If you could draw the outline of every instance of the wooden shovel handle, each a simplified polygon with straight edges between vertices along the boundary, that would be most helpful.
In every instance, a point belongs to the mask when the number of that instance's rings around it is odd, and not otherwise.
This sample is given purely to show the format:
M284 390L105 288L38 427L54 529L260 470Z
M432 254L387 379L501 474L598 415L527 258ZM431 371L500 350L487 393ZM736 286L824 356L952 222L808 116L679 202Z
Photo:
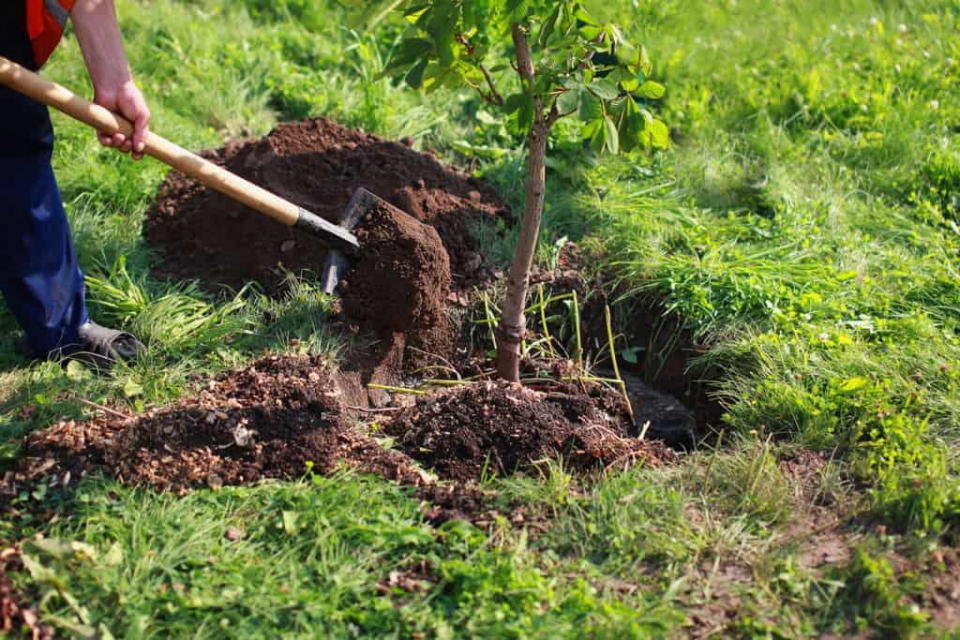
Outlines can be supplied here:
M288 226L296 226L330 241L348 250L356 249L357 241L353 235L286 200L252 183L152 132L147 137L144 152L154 158L215 190ZM75 94L68 89L44 78L5 58L0 55L0 83L92 127L102 133L109 135L120 133L132 137L134 127L132 123L118 115Z

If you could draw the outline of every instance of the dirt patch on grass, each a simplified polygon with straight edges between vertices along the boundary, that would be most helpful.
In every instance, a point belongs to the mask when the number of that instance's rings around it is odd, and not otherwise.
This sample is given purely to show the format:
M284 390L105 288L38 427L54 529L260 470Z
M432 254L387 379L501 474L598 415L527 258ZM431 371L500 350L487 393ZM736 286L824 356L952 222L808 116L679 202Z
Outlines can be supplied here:
M953 548L935 550L925 563L922 572L926 579L924 593L919 599L920 608L929 614L932 623L939 629L954 630L960 628L960 550Z
M531 469L561 453L569 469L594 470L616 465L658 464L670 456L661 444L627 437L622 419L599 408L602 403L586 394L569 389L546 393L510 384L488 382L463 387L419 400L416 405L405 410L385 427L386 432L396 437L401 447L412 457L435 471L440 477L462 481L479 479L483 474L504 475ZM597 389L598 396L607 393Z
M509 210L489 185L408 146L357 130L347 128L324 118L282 124L263 139L233 142L223 148L203 153L209 159L327 219L338 223L351 196L358 187L364 187L436 230L449 256L455 287L463 288L490 276L469 230L477 219L509 216ZM149 244L159 250L163 259L155 268L157 275L179 280L196 279L209 286L227 285L236 289L253 280L272 290L284 280L284 270L296 273L321 269L327 250L323 243L305 234L283 226L175 172L171 173L160 189L156 203L148 213L143 231Z
M244 369L216 377L194 398L126 420L103 416L87 422L63 422L29 436L26 441L25 476L51 472L78 477L93 467L101 467L117 479L133 484L147 484L159 489L183 493L194 487L248 484L264 478L298 479L310 469L325 474L342 465L405 483L418 484L424 479L402 454L384 449L371 438L348 427L342 415L337 387L330 376L328 363L318 358L274 356L257 362Z

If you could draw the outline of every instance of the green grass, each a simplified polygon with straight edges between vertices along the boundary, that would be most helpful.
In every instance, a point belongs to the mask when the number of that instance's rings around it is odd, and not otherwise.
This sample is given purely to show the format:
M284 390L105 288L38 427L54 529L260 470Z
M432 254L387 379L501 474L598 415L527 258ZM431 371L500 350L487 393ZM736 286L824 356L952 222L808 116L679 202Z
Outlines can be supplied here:
M937 635L916 599L928 578L909 569L941 546L955 545L960 501L957 425L960 421L960 148L956 139L960 115L960 6L956 1L806 0L695 3L616 0L603 6L647 44L668 92L664 114L679 142L659 157L595 158L582 150L576 124L561 122L551 148L546 222L539 259L547 265L564 236L603 253L597 270L612 276L619 330L630 330L624 310L641 298L656 297L709 352L688 362L692 377L709 375L711 393L724 404L724 437L667 468L624 470L593 481L573 479L558 461L538 476L490 480L499 505L524 507L529 528L502 520L488 527L425 524L416 499L391 483L350 474L171 497L92 477L66 502L38 494L18 498L18 516L0 523L0 538L19 541L37 534L75 545L24 543L33 571L15 578L40 603L44 617L64 634L139 637L375 636L418 637L652 637L685 634L709 605L737 600L725 635L798 637L869 629L882 636ZM471 96L419 95L378 77L400 27L388 18L372 35L333 2L118 0L132 65L150 101L156 130L190 148L215 147L232 137L264 134L279 121L320 114L391 137L409 135L449 159L478 158L478 168L516 208L523 200L522 151L508 124ZM85 128L58 116L56 164L97 318L138 332L151 346L150 357L101 379L78 367L25 363L14 355L15 322L4 307L0 315L0 462L15 457L23 434L56 421L88 415L79 399L126 404L132 412L165 404L190 391L192 381L247 362L267 351L339 354L346 342L328 321L331 301L307 281L291 280L287 296L271 301L253 287L212 296L191 283L161 282L149 276L150 251L140 238L142 216L166 171L151 159L138 164L99 148ZM804 541L790 537L825 513L842 520L829 529L850 544L850 557L825 572L804 566ZM81 92L89 90L76 42L70 38L45 72ZM827 452L830 462L801 487L781 462L806 449ZM390 575L423 562L431 567L429 584L409 594L390 585ZM480 231L489 253L502 262L510 257L514 235ZM42 505L58 515L45 524L29 515ZM223 537L230 525L244 530L238 542Z

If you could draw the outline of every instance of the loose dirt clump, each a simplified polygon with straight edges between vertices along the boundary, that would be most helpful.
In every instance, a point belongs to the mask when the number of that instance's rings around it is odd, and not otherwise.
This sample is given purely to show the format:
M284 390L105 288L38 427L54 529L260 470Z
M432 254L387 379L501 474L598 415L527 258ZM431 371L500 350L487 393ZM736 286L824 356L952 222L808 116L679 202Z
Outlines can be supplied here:
M354 191L362 186L436 230L450 258L455 287L464 288L490 277L470 231L477 220L507 216L510 212L490 186L405 145L342 126L324 118L282 124L263 139L230 143L226 147L203 154L209 159L331 221L338 224ZM156 203L148 213L143 230L148 243L159 251L163 259L154 269L158 275L179 280L196 279L209 286L226 285L236 289L254 280L270 290L283 282L285 272L319 271L327 252L324 243L268 219L174 171L161 187Z
M562 454L569 468L583 471L642 462L655 465L670 455L662 445L627 437L624 422L600 409L596 399L569 389L562 392L545 393L515 385L489 382L466 386L444 393L423 398L386 425L386 432L397 438L402 448L413 458L434 470L441 477L460 481L477 480L485 473L503 475L534 468L537 464Z
M342 465L414 485L424 479L402 454L384 449L372 439L349 428L341 414L337 388L324 361L318 358L273 356L257 362L247 368L222 375L211 381L197 397L184 400L171 407L152 411L124 421L102 416L85 423L63 422L28 437L26 445L26 462L33 461L32 468L55 473L67 468L77 477L92 467L103 467L115 478L133 484L145 484L182 494L193 487L247 484L265 478L298 478L310 469L325 474Z
M445 308L451 282L449 258L436 231L388 204L384 203L369 211L356 231L362 250L353 268L348 271L340 285L344 311L363 327L379 334L427 329L440 325L445 319Z

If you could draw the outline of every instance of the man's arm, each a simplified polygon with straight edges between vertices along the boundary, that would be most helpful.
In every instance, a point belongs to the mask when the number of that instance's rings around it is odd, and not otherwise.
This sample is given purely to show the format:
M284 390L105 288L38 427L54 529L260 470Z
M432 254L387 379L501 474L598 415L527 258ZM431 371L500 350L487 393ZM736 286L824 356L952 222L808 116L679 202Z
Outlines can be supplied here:
M75 32L89 71L94 88L94 102L123 116L134 124L135 129L132 140L121 134L110 136L97 134L102 145L116 148L126 153L132 152L135 160L142 157L149 126L150 113L143 95L133 82L116 16L113 0L78 0L74 6L71 16Z

